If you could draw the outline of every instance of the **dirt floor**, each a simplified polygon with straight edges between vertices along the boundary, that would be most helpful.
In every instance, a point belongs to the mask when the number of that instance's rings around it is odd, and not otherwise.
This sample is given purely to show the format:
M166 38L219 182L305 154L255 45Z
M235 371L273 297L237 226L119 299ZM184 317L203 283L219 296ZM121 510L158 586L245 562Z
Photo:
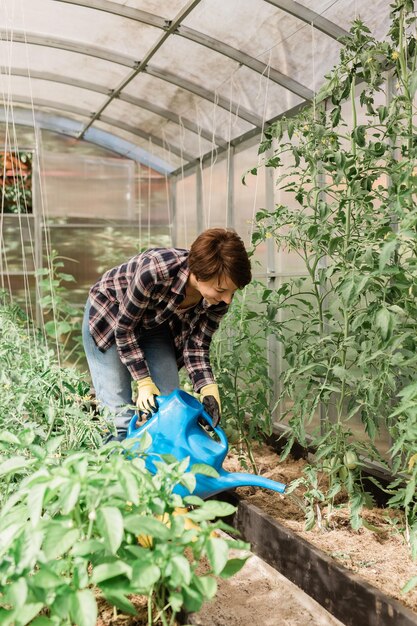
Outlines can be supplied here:
M396 519L401 521L402 516L401 512L388 509L375 508L364 511L363 518L377 530L361 528L355 532L350 526L347 510L336 511L332 516L330 528L316 528L308 532L304 530L304 514L299 504L290 497L262 489L248 488L238 488L237 493L316 546L349 569L358 574L371 584L402 603L417 612L417 587L406 594L401 594L401 588L408 580L417 575L417 562L412 560L409 547L405 543L404 537L396 529ZM266 477L289 484L293 479L301 476L305 461L288 459L281 463L274 449L263 445L254 449L259 473ZM226 463L228 471L238 471L239 463L237 457L229 456ZM302 496L301 489L295 495Z
M246 563L243 569L230 579L219 581L218 592L213 600L205 604L199 613L191 616L189 622L194 626L343 626L338 620L331 615L310 597L259 558L252 555Z

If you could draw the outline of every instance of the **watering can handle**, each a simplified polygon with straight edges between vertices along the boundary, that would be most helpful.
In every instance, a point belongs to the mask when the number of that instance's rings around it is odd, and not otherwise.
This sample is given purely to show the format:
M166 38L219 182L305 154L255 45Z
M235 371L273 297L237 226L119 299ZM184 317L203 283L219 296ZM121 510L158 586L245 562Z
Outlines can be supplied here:
M201 413L201 417L209 424L215 433L219 438L221 443L226 450L228 450L228 441L224 431L223 430L220 426L215 426L217 427L213 428L213 424L211 416L204 410Z
M139 419L142 412L138 410L138 412L134 414L128 426L128 436L130 437L135 436L135 435L144 425L143 423L140 427L136 427L136 424ZM149 416L148 419L149 420L155 412L159 410L160 406L160 403L159 396L155 396L155 399L157 407L156 411L152 412Z

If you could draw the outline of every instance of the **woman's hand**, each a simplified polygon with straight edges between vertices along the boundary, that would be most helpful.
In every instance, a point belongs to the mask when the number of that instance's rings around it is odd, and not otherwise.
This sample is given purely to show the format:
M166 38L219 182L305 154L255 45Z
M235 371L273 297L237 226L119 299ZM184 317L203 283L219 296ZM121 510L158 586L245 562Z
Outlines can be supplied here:
M137 381L137 398L136 403L137 407L141 412L148 413L153 412L157 410L156 396L160 395L160 392L150 377L145 378Z
M221 405L219 391L217 384L213 383L205 386L199 391L202 397L202 402L205 410L209 414L212 419L213 428L217 427L220 421L221 415Z

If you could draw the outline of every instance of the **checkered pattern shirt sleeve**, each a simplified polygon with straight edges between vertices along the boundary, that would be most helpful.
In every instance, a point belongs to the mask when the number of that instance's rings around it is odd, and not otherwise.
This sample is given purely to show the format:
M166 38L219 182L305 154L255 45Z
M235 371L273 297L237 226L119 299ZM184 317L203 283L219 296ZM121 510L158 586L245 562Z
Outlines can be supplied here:
M91 333L99 349L106 351L115 341L122 362L127 366L133 378L138 380L150 375L144 355L139 343L140 329L149 327L149 322L173 305L174 295L169 292L169 283L173 281L169 274L178 272L185 261L184 251L169 249L155 249L138 255L126 263L110 270L90 290L91 307L89 324ZM186 280L184 277L184 289Z
M185 341L183 354L185 367L193 384L195 391L200 392L204 386L215 382L209 358L210 345L213 334L217 329L222 318L228 309L227 305L223 304L216 307L209 307L205 311L199 318L198 325L194 332L190 333Z
M212 307L202 302L189 315L178 317L177 308L184 298L189 273L186 250L169 248L167 249L153 249L138 255L124 264L110 270L90 289L90 331L99 349L104 351L116 343L121 360L128 367L133 379L138 380L150 375L145 357L140 345L140 334L142 329L152 328L165 322L169 322L176 350L178 368L184 364L196 391L214 381L209 359L209 352L211 339L228 307L223 303Z

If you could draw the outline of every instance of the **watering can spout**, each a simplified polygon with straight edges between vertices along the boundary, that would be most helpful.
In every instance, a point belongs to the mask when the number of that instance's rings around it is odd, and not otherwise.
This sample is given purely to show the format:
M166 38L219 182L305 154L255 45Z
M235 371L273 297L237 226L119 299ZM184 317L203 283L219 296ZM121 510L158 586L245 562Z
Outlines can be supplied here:
M127 437L137 440L129 452L133 454L142 436L146 432L151 436L152 442L147 454L145 463L148 470L152 473L157 472L153 461L166 453L180 460L189 457L189 468L196 464L205 464L214 468L218 474L216 478L196 473L196 486L193 493L204 499L226 490L242 486L254 486L261 487L284 493L285 485L260 476L246 473L230 473L223 469L222 464L228 452L228 442L225 434L221 427L217 426L213 429L216 439L208 433L199 423L200 417L212 427L211 417L205 412L203 405L192 396L181 390L175 390L168 397L158 396L158 410L143 426L136 427L137 416L133 417L129 427ZM189 495L189 491L182 485L176 485L174 492L182 496Z
M222 488L221 490L225 490L245 486L251 486L260 487L272 490L282 494L285 492L286 486L285 484L271 480L267 478L258 475L254 475L247 473L231 473L221 469L217 481Z

